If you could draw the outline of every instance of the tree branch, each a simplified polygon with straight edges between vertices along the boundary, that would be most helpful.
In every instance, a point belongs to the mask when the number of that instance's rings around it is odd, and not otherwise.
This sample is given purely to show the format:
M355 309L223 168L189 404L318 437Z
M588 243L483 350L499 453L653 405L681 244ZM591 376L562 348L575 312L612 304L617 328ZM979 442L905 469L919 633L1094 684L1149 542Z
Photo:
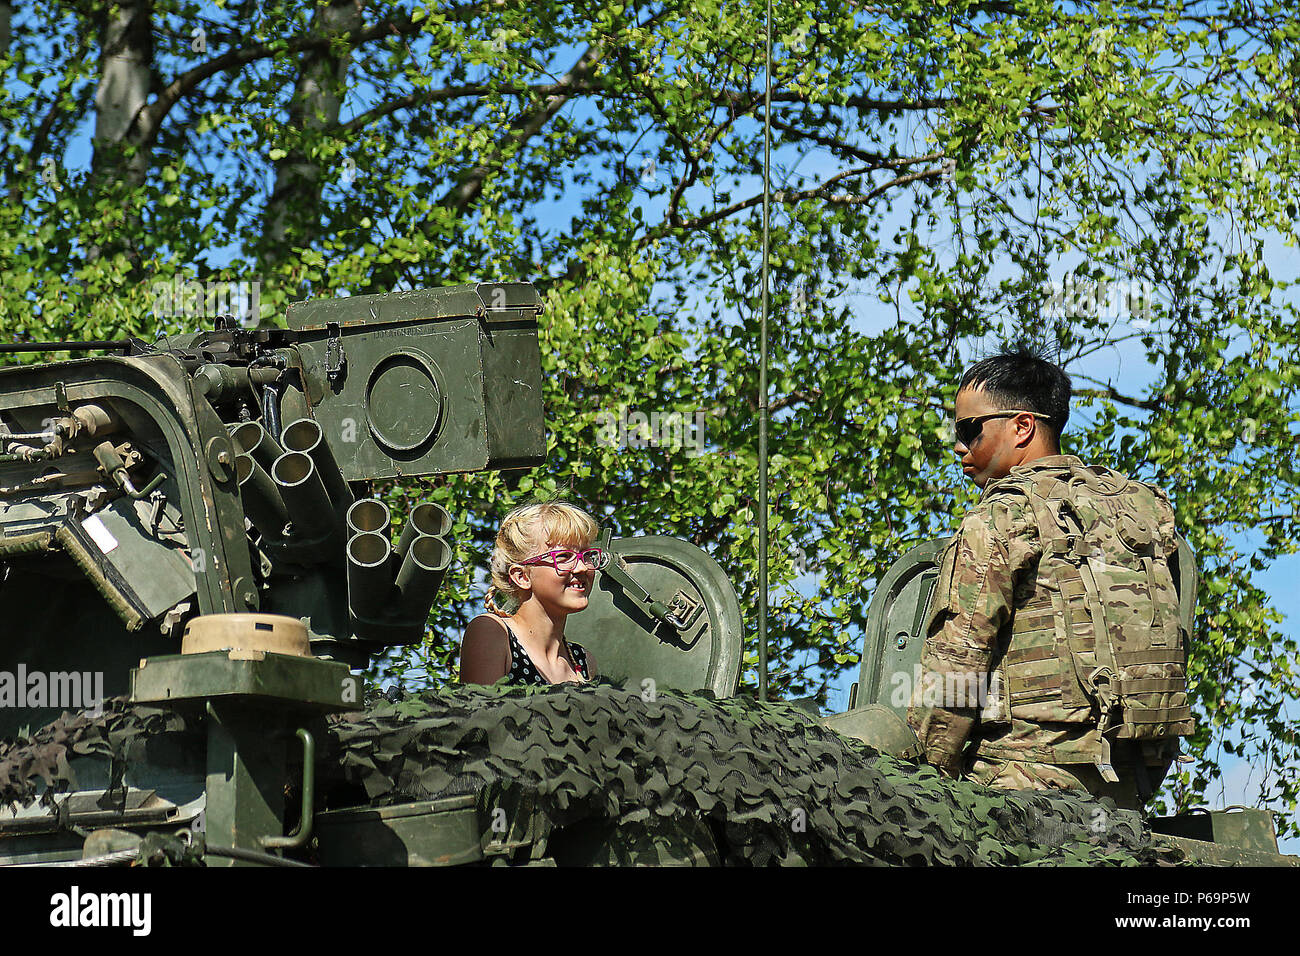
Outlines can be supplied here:
M862 196L848 196L844 194L829 194L825 191L828 186L836 182L857 177L877 169L898 167L939 158L943 153L935 153L922 157L904 158L886 161L837 174L815 188L801 191L779 191L773 194L774 200L784 203L796 203L811 199L823 199L838 204L858 205L866 202L890 188L916 180L941 175L944 171L942 167L898 177L874 189ZM701 228L749 208L759 205L764 200L761 193L709 214L686 221L675 227L670 223L658 229L649 231L639 242L644 244L665 236L673 227L687 230Z
M772 127L798 139L811 141L843 156L866 162L879 162L888 158L880 154L861 149L837 139L814 131L801 129L774 117L770 120ZM761 114L755 118L761 120Z
M284 52L297 53L312 50L327 50L336 40L335 36L309 35L291 38L283 43L262 43L228 51L178 76L161 91L154 102L142 108L134 119L132 140L140 145L151 144L169 112L178 102L211 77ZM345 36L345 41L351 48L382 37L410 35L419 31L424 21L405 20L399 21L385 20ZM464 5L463 9L476 9L475 5Z
M558 84L550 84L543 86L524 87L514 90L509 90L478 84L423 91L415 91L391 101L371 108L338 126L339 131L350 133L365 127L400 110L466 97L481 97L495 92L506 95L513 93L533 93L540 96L552 95L558 91Z
M1119 393L1113 386L1105 385L1104 387L1095 389L1074 389L1074 394L1087 397L1109 399L1131 407L1143 409L1149 411L1160 411L1161 403L1156 400L1136 398ZM1084 376L1077 376L1092 381L1097 381Z
M547 97L544 107L531 113L522 115L512 123L512 130L496 150L498 155L505 153L511 145L519 148L540 131L574 95L574 91L596 68L605 53L603 45L598 42L589 46L574 65L555 85L559 90ZM460 212L464 210L480 193L487 178L495 169L487 163L480 163L464 175L459 182L442 197L438 205Z
M847 97L843 100L828 102L817 101L820 105L848 107L869 112L873 111L884 113L935 109L948 105L954 101L950 98L944 97L924 98L912 101L904 100L884 100L864 95ZM774 90L771 97L773 103L811 103L815 102L796 92ZM726 101L743 100L741 93L722 93Z
M769 412L775 412L799 403L810 403L822 397L823 393L822 389L815 387L804 390L797 390L782 398L769 404Z
M769 403L768 407L770 413L802 403L810 403L822 397L824 391L816 386L805 390L796 390L781 398ZM758 399L750 394L746 399L753 412L758 410Z
M627 99L626 93L595 82L572 82L565 85L562 80L556 83L515 87L472 85L412 93L373 108L342 124L340 128L347 131L356 130L399 110L464 97L480 96L495 93L502 95L532 95L547 97L563 93L569 96L593 95ZM742 104L755 105L759 94L739 93L715 93L710 100L710 105L734 108ZM876 108L886 111L935 108L947 101L921 101L914 103L872 100ZM814 134L806 134L804 138L812 139L831 148L853 150L852 155L859 159L883 158L878 155L858 150L845 144L832 145L833 141L824 142ZM806 99L797 94L774 95L773 101L825 106L845 105ZM792 127L786 127L774 120L773 125L796 135L800 134Z
M857 196L842 194L834 194L823 197L829 202L836 205L860 205L865 204L889 189L915 181L923 179L930 179L944 175L944 167L935 167L930 169L901 176L896 178L873 189L865 195Z

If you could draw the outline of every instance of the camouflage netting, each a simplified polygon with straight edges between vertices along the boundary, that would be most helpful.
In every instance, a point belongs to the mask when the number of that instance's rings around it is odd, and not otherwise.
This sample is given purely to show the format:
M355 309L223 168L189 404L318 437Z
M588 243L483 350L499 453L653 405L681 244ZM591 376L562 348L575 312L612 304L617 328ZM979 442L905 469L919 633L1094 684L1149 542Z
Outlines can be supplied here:
M120 786L129 759L145 760L166 745L203 747L203 737L182 718L169 710L130 705L123 696L104 701L102 714L93 717L84 712L75 714L65 712L55 721L25 739L0 740L0 803L30 804L40 793L47 803L52 794L78 789L76 775L68 762L79 757L100 756L111 760L111 789Z
M698 814L713 824L726 863L878 863L891 864L1144 863L1171 862L1175 856L1154 847L1141 816L1092 799L1044 794L1006 794L946 780L931 768L905 764L832 732L793 706L667 693L648 703L638 694L600 683L546 688L459 687L377 706L331 720L333 744L324 746L324 773L364 787L371 803L397 803L471 792L507 800L513 791L529 791L556 827L592 816L615 820L636 812L673 820Z
M653 702L610 684L547 687L454 687L333 717L319 751L318 794L333 807L349 792L375 806L475 793L481 807L532 804L557 828L588 821L659 821L673 829L703 819L716 838L721 862L732 864L803 863L952 864L1145 864L1177 862L1179 853L1153 844L1149 830L1138 814L1116 809L1110 802L1061 794L996 792L942 778L935 770L901 762L830 731L792 705L661 692ZM155 710L133 712L115 702L102 719L66 718L17 746L0 746L0 801L31 796L33 776L60 783L58 748L123 757L135 735L178 729Z

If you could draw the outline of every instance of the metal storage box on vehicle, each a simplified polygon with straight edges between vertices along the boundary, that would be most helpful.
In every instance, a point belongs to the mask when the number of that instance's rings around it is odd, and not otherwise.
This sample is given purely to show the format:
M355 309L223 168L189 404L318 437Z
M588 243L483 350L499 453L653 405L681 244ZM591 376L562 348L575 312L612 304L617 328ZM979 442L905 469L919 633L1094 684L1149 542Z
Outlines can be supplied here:
M344 478L354 480L526 467L544 462L545 444L537 318L542 303L531 285L520 283L487 283L438 289L307 301L289 306L286 323L296 332L304 382L315 419L329 436Z

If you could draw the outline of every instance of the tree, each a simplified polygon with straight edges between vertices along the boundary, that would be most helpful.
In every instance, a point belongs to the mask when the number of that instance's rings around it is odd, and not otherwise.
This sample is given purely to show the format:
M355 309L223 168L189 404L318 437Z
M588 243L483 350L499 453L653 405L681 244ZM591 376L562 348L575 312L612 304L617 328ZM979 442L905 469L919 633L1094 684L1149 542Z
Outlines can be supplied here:
M835 670L853 662L872 586L911 539L947 532L973 495L952 468L947 423L960 365L1000 340L1032 338L1053 348L1082 387L1067 449L1167 487L1203 571L1192 666L1201 731L1191 744L1197 762L1168 791L1176 805L1191 805L1219 773L1220 748L1239 748L1273 768L1259 799L1292 810L1300 783L1300 742L1283 709L1297 695L1296 642L1252 577L1297 541L1296 421L1300 351L1293 298L1268 269L1270 251L1295 242L1297 19L1279 3L1213 2L1054 4L1046 0L787 2L776 10L771 128L775 137L771 372L772 687L779 695L824 694ZM295 299L488 279L529 279L545 293L543 340L550 462L521 480L481 474L407 483L388 492L397 499L436 498L463 515L461 559L485 563L496 521L511 503L538 490L567 490L620 532L678 534L710 550L731 573L747 609L756 607L757 349L763 99L762 3L464 3L235 3L213 7L179 0L79 1L48 12L33 5L0 6L6 206L0 213L0 256L7 265L0 324L8 336L99 338L179 328L186 317L150 315L152 282L181 274L258 281L267 323ZM600 444L598 415L620 409L707 414L708 455ZM466 609L458 602L435 615L436 642L395 665L446 675ZM823 568L811 598L789 586L807 556ZM1139 367L1135 385L1118 375L1121 354ZM451 590L459 602L471 592L468 570Z

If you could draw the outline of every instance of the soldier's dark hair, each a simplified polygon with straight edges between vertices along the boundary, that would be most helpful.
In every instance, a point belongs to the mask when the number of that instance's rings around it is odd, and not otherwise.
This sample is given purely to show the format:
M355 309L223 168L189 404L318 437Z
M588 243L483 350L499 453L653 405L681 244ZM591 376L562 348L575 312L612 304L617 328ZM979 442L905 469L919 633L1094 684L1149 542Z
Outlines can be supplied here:
M1071 379L1061 368L1043 358L1032 349L1023 346L1013 351L992 356L973 365L963 375L958 389L982 388L994 405L1001 409L1021 408L1049 416L1049 420L1044 422L1050 439L1059 447L1060 436L1068 419L1071 393Z

